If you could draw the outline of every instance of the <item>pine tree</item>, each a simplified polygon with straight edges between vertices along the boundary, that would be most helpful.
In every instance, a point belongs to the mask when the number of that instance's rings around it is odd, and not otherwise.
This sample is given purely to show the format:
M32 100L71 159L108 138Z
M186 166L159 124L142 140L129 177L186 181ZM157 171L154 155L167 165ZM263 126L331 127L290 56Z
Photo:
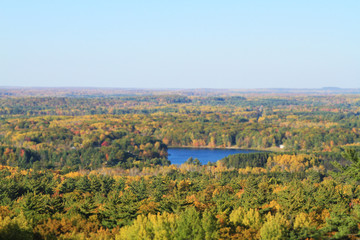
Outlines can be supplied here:
M190 207L185 210L185 211L181 213L177 222L178 225L175 234L176 239L183 240L195 240L195 239L199 240L203 240L205 237L205 233L203 228L202 227L202 223L200 218L200 214L198 213L194 207Z

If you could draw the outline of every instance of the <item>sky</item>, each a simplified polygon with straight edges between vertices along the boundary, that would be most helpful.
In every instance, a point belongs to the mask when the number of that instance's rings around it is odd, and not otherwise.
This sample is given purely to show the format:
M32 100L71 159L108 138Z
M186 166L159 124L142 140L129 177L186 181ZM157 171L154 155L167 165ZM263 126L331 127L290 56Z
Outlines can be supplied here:
M7 1L0 1L0 86L53 87L168 88L318 88L327 87L360 88L360 0L303 0L299 1L279 0L227 0L223 1L201 0L162 1L158 0L105 1L79 0L27 0Z

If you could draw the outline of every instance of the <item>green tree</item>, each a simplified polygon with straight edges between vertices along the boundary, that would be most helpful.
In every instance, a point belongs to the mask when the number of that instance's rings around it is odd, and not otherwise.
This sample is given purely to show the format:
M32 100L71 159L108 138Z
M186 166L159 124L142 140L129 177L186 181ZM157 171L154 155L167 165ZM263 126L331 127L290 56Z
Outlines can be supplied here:
M179 218L177 222L177 229L175 233L176 239L183 240L193 239L194 240L196 239L201 240L205 238L205 233L203 227L202 229L202 224L201 220L200 215L193 206L185 209L185 211L181 212L179 216Z
M202 227L205 234L204 239L207 240L213 240L218 239L218 231L219 227L218 222L214 214L211 210L206 210L203 212L202 221L201 219L202 225Z

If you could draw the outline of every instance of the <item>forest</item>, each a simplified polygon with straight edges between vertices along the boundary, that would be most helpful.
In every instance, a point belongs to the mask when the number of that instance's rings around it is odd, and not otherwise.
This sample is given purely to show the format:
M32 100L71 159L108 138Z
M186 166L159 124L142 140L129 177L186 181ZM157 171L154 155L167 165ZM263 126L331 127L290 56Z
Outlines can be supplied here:
M0 89L0 239L229 239L358 239L360 235L360 95L356 93L252 92L202 91L134 91L86 90ZM196 161L187 161L180 165L173 165L168 158L168 151L171 147L252 149L260 152L230 155L216 162L203 165Z

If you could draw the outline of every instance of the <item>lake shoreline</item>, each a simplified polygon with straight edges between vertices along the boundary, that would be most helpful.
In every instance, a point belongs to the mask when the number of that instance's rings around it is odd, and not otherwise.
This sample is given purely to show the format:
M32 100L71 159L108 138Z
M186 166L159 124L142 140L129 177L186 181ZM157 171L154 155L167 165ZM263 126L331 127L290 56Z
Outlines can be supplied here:
M201 163L201 164L205 165L209 162L213 163L224 158L234 154L247 154L262 153L263 151L256 150L229 148L206 148L183 147L179 148L168 148L168 160L170 160L172 164L182 164L186 162L189 158L198 159Z
M213 150L211 149L218 150L239 150L250 151L267 152L279 152L283 151L282 149L270 148L259 149L255 148L248 148L230 147L213 147L213 148L205 146L193 147L195 146L173 146L169 147L168 145L168 149L206 149Z

